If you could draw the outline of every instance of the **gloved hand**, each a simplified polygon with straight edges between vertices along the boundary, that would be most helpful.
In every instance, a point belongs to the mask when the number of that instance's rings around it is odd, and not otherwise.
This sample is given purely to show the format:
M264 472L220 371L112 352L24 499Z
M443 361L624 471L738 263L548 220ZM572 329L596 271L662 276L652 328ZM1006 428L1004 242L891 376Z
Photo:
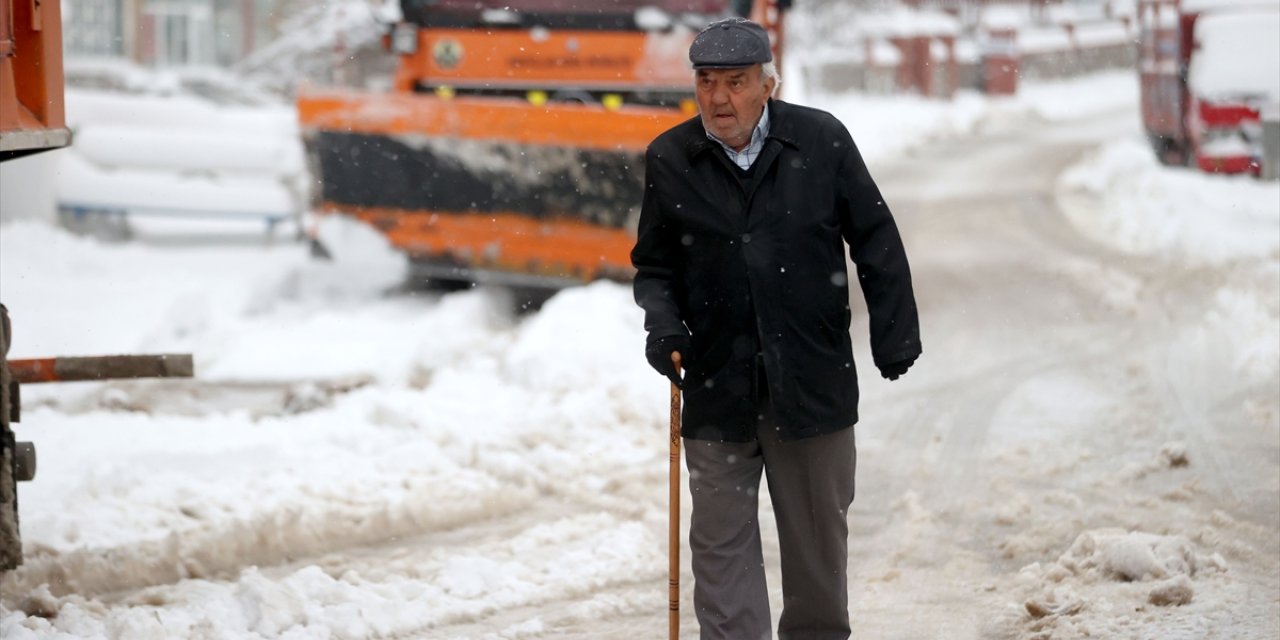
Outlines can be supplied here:
M673 352L680 352L682 360L682 367L687 366L690 349L690 340L688 336L680 335L674 335L651 340L646 344L646 356L648 361L653 368L668 378L679 388L682 384L681 375L677 372L672 359Z
M915 363L917 357L912 358L878 367L883 378L892 381L897 379L901 376L906 373L909 368Z

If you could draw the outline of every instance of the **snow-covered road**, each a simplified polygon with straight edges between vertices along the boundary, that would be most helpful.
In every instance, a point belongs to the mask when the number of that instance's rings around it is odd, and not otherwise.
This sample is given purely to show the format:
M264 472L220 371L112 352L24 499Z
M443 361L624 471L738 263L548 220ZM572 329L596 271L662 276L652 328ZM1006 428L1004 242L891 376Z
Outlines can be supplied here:
M1280 199L1273 185L1255 194L1267 223L1260 239L1247 226L1188 237L1199 261L1168 247L1140 254L1086 232L1114 217L1149 215L1141 208L1108 212L1113 199L1064 179L1064 171L1096 171L1098 150L1135 147L1131 110L1043 127L991 122L977 138L946 144L888 167L882 186L892 197L909 246L922 307L928 365L894 385L873 383L860 433L860 493L852 519L855 529L851 549L858 576L852 602L864 638L1265 638L1280 628L1277 528L1280 523L1280 439L1276 369L1280 328L1276 325ZM1153 169L1144 147L1140 162L1112 179L1135 190ZM1177 586L1195 594L1182 607L1156 606L1151 593ZM1156 209L1168 222L1147 225L1146 232L1159 235L1187 214L1186 205ZM1182 171L1179 179L1204 182L1176 193L1191 195L1224 183ZM1253 250L1220 257L1221 245L1242 237ZM1245 215L1224 201L1209 216ZM1128 562L1161 567L1156 571L1117 571ZM1065 613L1034 618L1027 606Z
M0 285L14 316L16 354L191 350L201 379L185 385L140 383L26 389L21 437L38 443L41 476L20 487L28 564L0 580L0 636L10 637L217 638L550 638L624 640L666 637L666 386L643 362L640 317L625 286L599 284L558 294L536 315L512 315L501 291L409 296L380 294L397 265L384 257L355 266L315 264L293 247L168 249L97 245L36 224L8 225L0 238ZM1280 187L1159 169L1137 146L1135 105L1053 118L997 102L979 109L960 104L970 136L912 143L873 167L906 237L922 311L925 357L898 383L864 376L857 501L851 514L851 603L856 637L871 640L1051 638L1274 639L1280 628ZM781 600L772 517L762 513L775 611ZM859 362L869 371L864 316L853 327ZM685 588L683 635L697 637L689 588Z

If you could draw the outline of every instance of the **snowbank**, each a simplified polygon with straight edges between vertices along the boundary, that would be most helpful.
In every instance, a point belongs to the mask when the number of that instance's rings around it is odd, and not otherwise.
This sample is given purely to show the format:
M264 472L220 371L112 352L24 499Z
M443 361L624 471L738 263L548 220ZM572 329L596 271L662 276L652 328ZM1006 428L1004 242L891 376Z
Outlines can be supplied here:
M1056 561L1043 566L1038 563L1022 568L1018 579L1029 586L1032 594L1023 604L1029 618L1026 624L1030 631L1049 637L1109 637L1126 629L1150 629L1152 625L1161 626L1166 617L1161 608L1190 605L1195 597L1195 584L1228 571L1226 561L1218 554L1202 555L1188 538L1178 535L1163 535L1117 529L1101 529L1083 532ZM1183 615L1178 625L1185 629L1204 623L1194 615Z
M173 638L204 632L239 637L392 636L486 615L496 607L536 607L540 602L589 599L594 589L623 580L660 580L666 562L647 522L661 519L661 481L663 432L665 383L636 355L644 342L641 318L625 286L605 283L563 292L526 320L511 315L509 298L479 289L444 296L382 297L382 279L357 268L337 289L307 281L324 277L327 265L308 262L301 248L203 251L103 245L37 224L7 225L0 237L0 285L15 316L15 354L119 351L190 350L200 379L312 380L341 375L367 374L378 383L268 413L187 405L180 414L92 409L66 413L53 395L32 397L22 425L39 426L41 477L23 486L22 516L28 562L3 582L22 610L57 612L52 620L8 610L2 622L5 638L45 637L59 632L85 637ZM533 495L562 495L569 508L533 518L540 526L454 542L446 555L433 544L410 545L398 575L312 566L260 571L251 565L433 535L465 525L522 517ZM106 590L177 582L178 586L111 606L92 598ZM378 263L379 248L366 237L348 243L347 254ZM43 257L40 270L15 268L36 252ZM96 325L82 322L87 311L102 318Z
M402 371L410 359L395 333L381 330L375 320L361 318L361 305L378 299L384 291L402 282L406 266L403 255L391 249L383 236L359 224L339 217L324 220L320 229L339 259L329 263L310 259L304 246L194 247L164 250L137 245L110 245L72 235L39 223L6 224L0 236L4 265L0 280L15 326L11 357L31 357L167 351L196 352L198 374L204 379L285 380L332 376L380 376L383 371ZM391 300L386 306L400 309L390 322L405 322L415 311ZM336 306L355 316L336 321L328 310ZM364 322L363 328L345 323Z
M805 92L806 87L787 85L788 99L829 111L848 127L862 154L871 161L884 161L918 149L926 149L931 141L962 136L984 128L1012 128L1029 122L1048 123L1063 122L1127 108L1136 102L1138 87L1130 72L1108 72L1069 80L1030 82L1024 84L1019 95L1007 98L985 96L963 90L951 101L939 101L910 96L876 96L854 93L810 97Z
M1099 149L1063 175L1059 185L1059 201L1071 222L1090 239L1122 252L1194 264L1214 264L1241 258L1280 255L1280 183L1259 181L1246 177L1213 176L1187 169L1170 169L1159 165L1149 147L1136 137L1120 140Z

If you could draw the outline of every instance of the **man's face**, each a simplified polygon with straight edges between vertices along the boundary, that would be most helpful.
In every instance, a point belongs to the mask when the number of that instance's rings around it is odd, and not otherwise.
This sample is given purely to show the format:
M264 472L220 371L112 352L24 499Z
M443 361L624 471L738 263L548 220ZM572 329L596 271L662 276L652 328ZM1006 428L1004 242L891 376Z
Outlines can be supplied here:
M695 93L704 127L707 131L726 144L739 151L749 143L753 130L774 87L776 81L763 75L762 64L749 67L726 69L697 69L695 84Z

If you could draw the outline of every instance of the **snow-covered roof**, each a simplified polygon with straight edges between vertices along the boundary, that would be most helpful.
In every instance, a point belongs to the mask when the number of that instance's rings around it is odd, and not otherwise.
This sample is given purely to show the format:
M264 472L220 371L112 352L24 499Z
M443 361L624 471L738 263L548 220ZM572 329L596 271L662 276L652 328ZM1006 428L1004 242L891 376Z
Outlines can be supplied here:
M1194 32L1198 48L1191 61L1189 80L1193 92L1201 96L1249 95L1260 96L1271 102L1280 100L1280 35L1280 11L1257 10L1206 15L1198 19Z

